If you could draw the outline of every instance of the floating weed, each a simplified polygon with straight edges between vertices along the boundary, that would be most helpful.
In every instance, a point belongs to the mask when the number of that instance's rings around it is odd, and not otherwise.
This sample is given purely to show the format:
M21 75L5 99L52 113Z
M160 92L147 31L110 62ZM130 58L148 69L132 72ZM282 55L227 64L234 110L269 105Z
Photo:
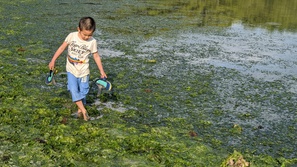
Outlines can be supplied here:
M242 132L242 127L240 125L236 124L234 124L232 128L231 130L230 128L231 133L234 134L241 134Z
M158 62L154 59L150 59L152 60L147 60L144 62L150 63L154 63Z
M234 70L206 65L202 62L212 62L212 55L226 55L222 58L229 60L236 55L221 51L226 46L220 45L223 37L240 40L233 32L229 34L210 27L204 29L196 26L189 39L182 32L181 39L176 39L177 35L184 30L182 24L174 28L172 25L181 24L180 19L171 7L181 5L187 9L193 7L175 2L166 2L158 8L153 6L159 3L150 4L149 8L145 7L147 2L141 2L131 5L116 1L93 3L81 3L77 6L69 3L59 3L65 10L60 10L55 3L24 0L20 2L8 1L2 3L0 12L6 12L0 18L4 23L0 32L1 46L0 53L3 58L0 64L1 73L0 78L0 139L0 166L99 166L160 166L212 166L241 164L245 166L247 162L255 166L296 166L296 159L284 159L295 155L294 140L296 118L280 127L275 119L267 120L273 113L287 120L295 110L295 94L287 90L285 80L266 82L242 76ZM91 115L102 114L104 118L88 122L70 117L71 113L77 110L65 88L66 79L59 75L60 85L49 87L44 84L44 77L48 70L49 53L57 47L65 34L65 25L69 23L69 14L63 13L76 7L86 8L104 22L101 28L105 35L100 36L102 42L99 46L104 49L103 62L109 77L113 79L116 96L102 95L101 103L115 101L115 106L93 104L98 98L93 95L88 101L87 109ZM115 110L119 101L128 109L122 113ZM226 155L234 147L239 148L243 153L235 152L226 159ZM56 65L64 68L65 59L60 59ZM259 116L264 121L257 124L248 124L257 121ZM82 12L78 12L70 17L81 17ZM205 38L204 33L217 38ZM139 19L145 25L153 26L139 26ZM243 140L235 145L237 137ZM153 38L161 32L164 36ZM49 15L53 24L48 24ZM166 14L170 14L170 19L166 18ZM233 25L227 31L233 31ZM91 71L97 71L96 65ZM34 12L29 11L34 5ZM118 51L110 53L109 49ZM159 24L151 24L158 20ZM201 43L196 43L196 37ZM168 39L161 39L168 35ZM273 134L280 131L284 133ZM54 29L53 33L47 33ZM198 36L194 33L198 30Z
M6 35L10 36L14 36L18 34L19 34L19 32L11 29L10 30L6 29L7 30L2 30Z
M200 124L205 127L211 126L212 124L212 122L210 121L204 120L200 120Z
M219 116L223 115L225 111L224 111L220 109L215 109L213 112L213 114Z
M118 73L116 77L116 78L120 79L124 79L127 74L125 71L122 71Z
M221 165L221 167L246 167L250 166L250 163L246 161L240 153L236 151L234 151L234 153L227 158Z
M7 49L0 49L0 52L1 56L12 56L13 54L13 52L11 50Z
M129 87L129 84L119 84L121 85L117 85L116 88L120 90L123 89L125 89Z

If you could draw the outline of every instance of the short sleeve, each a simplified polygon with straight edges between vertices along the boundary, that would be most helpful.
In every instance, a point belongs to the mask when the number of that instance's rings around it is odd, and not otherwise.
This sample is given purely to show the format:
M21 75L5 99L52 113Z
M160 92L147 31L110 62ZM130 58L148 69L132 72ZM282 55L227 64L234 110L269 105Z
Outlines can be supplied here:
M73 36L73 33L71 33L66 37L65 42L68 44L70 44L72 40Z
M97 48L97 43L96 39L93 38L92 43L90 49L90 50L92 54L97 52L98 51Z

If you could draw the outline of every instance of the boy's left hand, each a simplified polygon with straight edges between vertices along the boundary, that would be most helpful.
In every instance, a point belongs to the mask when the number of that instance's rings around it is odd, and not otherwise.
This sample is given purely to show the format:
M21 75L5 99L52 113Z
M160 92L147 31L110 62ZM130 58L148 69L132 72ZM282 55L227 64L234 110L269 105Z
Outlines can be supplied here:
M107 74L106 76L105 72L101 72L101 78L107 78Z

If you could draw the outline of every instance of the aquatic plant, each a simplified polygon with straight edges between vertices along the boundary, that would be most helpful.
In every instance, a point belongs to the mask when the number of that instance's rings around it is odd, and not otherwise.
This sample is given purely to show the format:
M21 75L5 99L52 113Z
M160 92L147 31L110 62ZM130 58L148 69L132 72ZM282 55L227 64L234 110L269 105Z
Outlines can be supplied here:
M180 16L167 17L166 13L174 12L178 2L168 2L155 7L145 8L147 1L102 1L70 3L57 1L43 1L26 0L0 2L0 19L2 23L0 33L1 58L0 65L0 166L205 166L293 166L297 163L294 145L296 133L296 118L279 125L276 118L267 119L267 115L289 117L295 112L296 93L290 92L286 85L286 80L266 81L258 80L248 75L244 75L236 70L213 65L195 64L195 57L188 56L187 52L205 58L222 53L218 42L204 38L203 34L213 35L217 38L230 35L221 29L201 28L199 32L204 43L191 43L193 38L185 42L172 34L179 34L181 27L189 28L180 22ZM56 77L57 85L48 86L44 83L48 70L47 64L56 47L63 41L67 32L75 30L76 20L83 15L87 15L90 10L99 22L100 28L94 33L99 40L99 48L105 68L114 87L113 92L104 92L97 97L97 91L92 82L98 75L96 67L91 68L91 89L88 99L87 109L91 117L101 116L97 119L87 122L70 116L76 110L66 89L66 80L64 72L65 59L59 59L56 65L59 71ZM190 8L189 2L180 8ZM267 120L267 122L258 122L258 118ZM183 40L187 38L186 34L182 36ZM276 112L268 113L271 109ZM296 80L293 76L290 81ZM280 131L284 133L273 134ZM160 21L156 26L155 21ZM229 57L225 58L232 61Z

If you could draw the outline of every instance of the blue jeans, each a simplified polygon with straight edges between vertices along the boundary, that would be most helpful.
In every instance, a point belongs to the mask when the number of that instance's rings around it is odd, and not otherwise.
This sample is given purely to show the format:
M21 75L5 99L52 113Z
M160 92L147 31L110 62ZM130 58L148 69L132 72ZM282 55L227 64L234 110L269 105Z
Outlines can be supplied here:
M70 92L72 97L72 101L75 102L81 100L82 100L83 103L86 104L86 97L89 91L89 75L85 76L86 77L78 78L74 76L74 75L69 72L67 72L67 75L68 83L67 87Z

